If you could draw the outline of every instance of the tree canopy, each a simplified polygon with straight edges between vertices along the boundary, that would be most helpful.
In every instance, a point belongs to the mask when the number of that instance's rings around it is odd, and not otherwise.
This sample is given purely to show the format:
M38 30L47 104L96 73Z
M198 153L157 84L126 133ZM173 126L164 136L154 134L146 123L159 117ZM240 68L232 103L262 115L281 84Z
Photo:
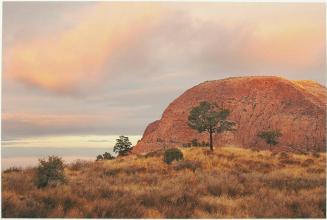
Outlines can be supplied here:
M132 148L132 143L130 142L128 137L124 136L120 136L119 139L116 139L116 143L113 150L116 154L117 152L119 156L124 156L128 154L128 153Z
M225 131L230 131L234 130L235 123L226 119L230 113L229 109L220 108L214 103L210 103L205 100L191 110L188 119L188 125L192 128L196 130L201 133L204 132L208 132L210 137L210 149L213 150L212 137L212 133L221 133Z
M258 138L259 137L265 140L266 143L270 145L270 149L272 145L277 145L279 143L277 139L282 136L282 133L278 130L265 130L267 131L263 131L258 134Z

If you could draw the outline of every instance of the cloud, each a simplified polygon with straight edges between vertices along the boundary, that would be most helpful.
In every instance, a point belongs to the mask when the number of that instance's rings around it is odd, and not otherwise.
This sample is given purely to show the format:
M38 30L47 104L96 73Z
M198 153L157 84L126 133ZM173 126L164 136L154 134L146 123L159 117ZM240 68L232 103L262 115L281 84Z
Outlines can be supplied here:
M310 79L325 84L325 4L251 4L195 3L105 3L87 4L82 7L77 3L67 7L58 2L55 11L51 3L44 3L41 9L36 2L23 13L12 14L18 6L25 9L27 3L16 3L10 12L4 7L4 32L3 130L2 134L5 138L25 136L76 134L141 134L148 123L159 118L166 107L185 90L203 81L243 75L278 75L291 79ZM34 21L44 17L44 21Z
M110 140L107 140L103 139L101 140L88 140L88 142L93 142L97 143L100 142L98 143L106 142L110 142Z
M101 77L103 67L106 61L110 60L110 56L126 47L130 44L138 40L138 33L143 32L151 22L150 22L156 15L158 8L154 6L138 4L126 4L99 4L88 10L83 10L79 18L80 22L67 30L56 33L45 37L43 36L27 42L26 41L18 42L11 48L6 51L4 68L5 75L9 77L27 84L60 93L68 93L72 92L82 85L98 81Z
M139 125L145 119L142 117L136 117L149 106L136 106L132 107L128 106L122 107L116 106L109 108L105 108L101 111L90 112L83 114L74 113L56 114L31 112L27 113L2 113L2 139L6 139L6 140L19 137L39 136L50 135L65 135L70 134L74 135L81 134L108 134L108 132L111 134L139 134L144 130Z
M142 77L161 76L172 72L184 74L185 72L212 75L219 73L234 74L242 73L249 74L258 73L262 74L291 73L307 72L313 69L320 71L316 66L324 66L324 27L323 8L318 5L292 4L281 5L239 4L199 4L147 3L100 3L95 5L91 5L71 14L64 14L68 18L62 20L72 24L53 32L37 36L32 40L19 39L13 46L5 50L4 75L32 86L60 93L66 93L70 94L83 90L90 92L92 87L98 87L102 84L111 84L116 79L123 76L133 77L137 78Z

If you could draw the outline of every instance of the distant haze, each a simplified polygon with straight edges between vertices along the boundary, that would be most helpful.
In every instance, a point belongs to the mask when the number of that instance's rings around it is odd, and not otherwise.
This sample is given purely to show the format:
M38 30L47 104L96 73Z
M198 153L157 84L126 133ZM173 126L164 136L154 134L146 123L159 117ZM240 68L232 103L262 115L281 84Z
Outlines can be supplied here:
M122 134L139 138L148 123L160 118L166 106L188 88L207 80L220 79L232 76L261 75L276 75L291 79L302 79L313 80L325 85L325 5L316 3L241 3L179 3L75 2L4 2L3 12L2 140L17 143L21 146L27 146L27 140L37 140L47 138L40 146L48 146L52 139L65 140L64 137L73 137L71 142L65 142L64 147L80 147L88 144L87 140L77 138L83 136L94 136L93 143L99 147L103 135L110 136Z

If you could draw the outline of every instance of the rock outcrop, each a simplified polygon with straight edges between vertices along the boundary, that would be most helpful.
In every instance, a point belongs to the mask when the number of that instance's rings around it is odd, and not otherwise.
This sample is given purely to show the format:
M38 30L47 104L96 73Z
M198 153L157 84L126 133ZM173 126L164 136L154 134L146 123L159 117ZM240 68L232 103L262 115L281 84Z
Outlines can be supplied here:
M207 81L196 86L188 90L170 104L164 112L161 119L148 125L141 140L133 149L133 153L144 153L168 147L180 146L190 143L192 139L196 139L200 142L208 142L208 134L204 133L199 133L189 127L187 123L189 112L202 101L214 102L223 107L229 109L231 113L228 119L233 120L237 125L237 130L233 132L228 132L214 135L214 147L230 145L260 149L268 148L267 144L257 136L258 132L268 129L279 129L283 135L279 140L280 143L275 148L294 149L306 151L325 151L326 143L326 104L327 92L326 88L312 81L291 81L278 77L236 77L213 81Z

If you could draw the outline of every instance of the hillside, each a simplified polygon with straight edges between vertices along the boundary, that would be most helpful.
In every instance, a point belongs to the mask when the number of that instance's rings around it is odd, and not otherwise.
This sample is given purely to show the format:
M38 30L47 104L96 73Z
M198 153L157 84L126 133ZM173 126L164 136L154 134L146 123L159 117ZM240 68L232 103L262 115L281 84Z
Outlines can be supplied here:
M221 80L207 81L191 88L185 92L171 103L165 110L162 115L161 119L149 124L145 131L141 140L134 148L134 153L144 153L166 147L181 146L191 142L193 138L201 142L208 142L208 135L204 133L200 134L188 126L187 119L190 111L202 101L206 101L213 102L231 111L229 119L237 123L237 130L234 132L230 132L213 136L215 146L229 145L233 145L247 148L264 149L268 148L264 141L257 137L258 132L268 129L275 129L280 130L283 135L280 139L280 144L276 145L276 150L281 149L284 151L293 151L297 149L301 151L325 151L326 141L326 128L325 124L326 120L326 108L327 92L326 88L312 81L292 81L278 77L259 76L257 77L234 77Z
M288 153L277 153L230 147L217 148L212 154L205 148L183 148L184 161L176 162L170 165L164 163L160 152L148 154L147 156L133 155L109 161L87 162L78 162L65 167L66 184L37 189L33 183L35 172L34 168L21 171L8 171L2 173L2 217L70 217L101 218L201 218L272 217L276 218L283 217L312 217L326 218L326 206L325 171L326 153L303 155Z

